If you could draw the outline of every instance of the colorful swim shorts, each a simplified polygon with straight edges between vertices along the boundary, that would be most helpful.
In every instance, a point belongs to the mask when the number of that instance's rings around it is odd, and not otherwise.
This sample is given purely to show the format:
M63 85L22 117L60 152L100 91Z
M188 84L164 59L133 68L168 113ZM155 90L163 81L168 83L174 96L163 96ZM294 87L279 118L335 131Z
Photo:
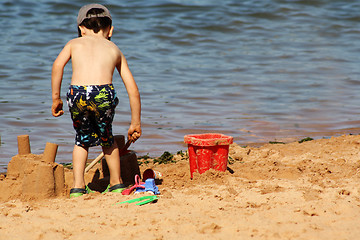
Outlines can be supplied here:
M107 85L94 85L84 86L70 85L69 90L67 93L67 101L73 122L73 126L76 132L75 143L77 146L86 147L98 146L111 147L114 141L112 131L112 124L115 113L115 109L119 101L112 83Z

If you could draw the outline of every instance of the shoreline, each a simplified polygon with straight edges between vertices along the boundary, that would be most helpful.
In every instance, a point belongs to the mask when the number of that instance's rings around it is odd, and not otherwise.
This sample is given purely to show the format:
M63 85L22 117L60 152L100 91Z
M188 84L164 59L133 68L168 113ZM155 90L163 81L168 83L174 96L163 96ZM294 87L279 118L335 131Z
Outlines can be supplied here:
M341 129L329 131L317 131L311 132L302 130L300 131L296 129L285 129L279 132L269 130L268 132L259 132L241 129L244 134L239 136L227 131L208 131L195 129L191 130L187 129L184 133L180 135L176 142L173 141L156 144L158 145L165 146L161 148L155 147L147 150L146 145L149 144L150 139L140 139L140 143L135 143L134 147L130 146L130 150L133 148L137 155L142 156L149 154L153 158L159 157L163 152L168 151L173 154L180 150L185 151L187 150L187 146L183 141L183 135L190 134L197 134L213 132L216 133L220 133L234 137L234 142L242 146L260 147L272 141L276 142L276 141L288 143L295 142L307 137L310 137L316 140L319 139L326 139L336 136L334 137L345 135L360 134L360 128L349 128L347 129ZM58 163L72 163L71 159L72 145L65 145L61 140L59 143L59 149L56 161ZM39 140L36 136L30 135L30 139L35 139L32 145L33 151L34 153L39 154L43 151L43 144L45 144L46 140ZM6 173L6 166L13 156L17 154L16 137L13 137L13 144L6 146L15 149L12 156L8 155L6 162L8 163L2 162L3 166L0 167L0 174ZM89 161L97 156L102 151L100 149L95 149L89 152ZM65 154L69 157L64 158ZM72 136L69 141L73 140Z

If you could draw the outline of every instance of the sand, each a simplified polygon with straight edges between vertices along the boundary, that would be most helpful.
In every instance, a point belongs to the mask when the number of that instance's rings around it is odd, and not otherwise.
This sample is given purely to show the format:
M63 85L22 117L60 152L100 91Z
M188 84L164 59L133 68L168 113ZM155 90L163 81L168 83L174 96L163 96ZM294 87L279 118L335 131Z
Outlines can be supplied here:
M141 164L140 171L151 168L162 173L162 182L157 185L161 193L158 201L141 206L133 204L115 204L122 201L135 198L140 195L124 196L120 194L112 193L101 194L97 192L70 200L66 195L37 198L27 198L18 194L0 192L0 239L184 239L355 239L360 239L360 136L348 135L326 139L315 140L302 143L274 144L266 144L260 147L242 147L236 144L231 144L229 154L232 159L232 164L228 165L232 171L220 172L210 170L203 174L194 173L194 178L190 179L189 163L187 157L176 156L176 162L167 164ZM16 180L12 180L12 185L8 185L9 181L4 175L0 177L0 187L16 190ZM65 181L68 185L71 172L65 171ZM68 192L70 186L66 185L64 192ZM93 174L95 169L88 173Z

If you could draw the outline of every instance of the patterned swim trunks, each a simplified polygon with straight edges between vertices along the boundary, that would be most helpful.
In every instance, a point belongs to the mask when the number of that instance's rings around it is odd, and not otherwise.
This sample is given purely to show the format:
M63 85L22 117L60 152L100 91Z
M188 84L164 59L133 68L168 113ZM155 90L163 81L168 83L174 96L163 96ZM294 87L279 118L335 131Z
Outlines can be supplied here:
M112 83L107 85L92 85L84 86L70 85L67 95L67 102L71 115L73 126L76 132L75 143L77 146L86 147L98 146L111 147L114 141L112 131L112 124L115 113L115 109L119 101Z

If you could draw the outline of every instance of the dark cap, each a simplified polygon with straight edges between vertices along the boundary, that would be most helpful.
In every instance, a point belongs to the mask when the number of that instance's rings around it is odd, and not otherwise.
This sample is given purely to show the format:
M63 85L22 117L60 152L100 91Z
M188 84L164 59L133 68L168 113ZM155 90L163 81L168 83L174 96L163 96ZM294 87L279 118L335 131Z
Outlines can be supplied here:
M93 17L107 17L111 19L113 19L112 18L108 9L104 6L100 4L90 4L83 6L79 11L77 19L77 24L80 25L85 19L89 19ZM95 8L104 10L105 11L99 14L95 14L89 15L87 16L88 11Z

